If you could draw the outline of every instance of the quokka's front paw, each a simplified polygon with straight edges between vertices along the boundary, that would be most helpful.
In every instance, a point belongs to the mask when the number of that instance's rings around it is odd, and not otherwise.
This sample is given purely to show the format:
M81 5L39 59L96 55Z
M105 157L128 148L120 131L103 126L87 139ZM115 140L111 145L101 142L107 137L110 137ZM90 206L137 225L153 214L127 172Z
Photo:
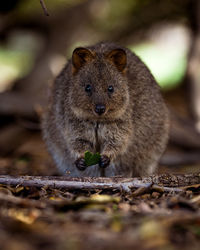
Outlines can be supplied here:
M99 162L99 166L102 168L105 168L109 165L110 161L109 157L105 156L107 155L102 155Z
M78 158L75 162L76 167L81 171L84 171L87 167L86 163L85 165L85 159L83 157L79 157L81 158Z

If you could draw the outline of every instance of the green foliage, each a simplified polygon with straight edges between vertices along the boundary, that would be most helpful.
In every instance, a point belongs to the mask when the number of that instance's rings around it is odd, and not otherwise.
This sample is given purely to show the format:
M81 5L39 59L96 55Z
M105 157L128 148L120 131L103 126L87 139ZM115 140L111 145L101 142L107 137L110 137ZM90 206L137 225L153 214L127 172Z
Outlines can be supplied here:
M160 86L164 89L168 89L176 87L181 81L183 78L185 74L187 63L187 51L182 51L184 50L180 47L174 46L173 50L168 50L168 48L164 47L162 48L150 43L142 43L138 45L130 48L130 49L137 54L148 67Z
M23 77L25 75L29 72L32 66L33 60L33 56L30 52L26 51L20 51L8 49L3 48L5 47L0 47L0 92L2 92L5 88L5 91L8 87L7 86L11 83L17 78Z
M85 162L85 163L87 166L91 166L99 163L100 159L100 157L101 157L99 153L92 154L91 152L87 151L86 151L84 156Z

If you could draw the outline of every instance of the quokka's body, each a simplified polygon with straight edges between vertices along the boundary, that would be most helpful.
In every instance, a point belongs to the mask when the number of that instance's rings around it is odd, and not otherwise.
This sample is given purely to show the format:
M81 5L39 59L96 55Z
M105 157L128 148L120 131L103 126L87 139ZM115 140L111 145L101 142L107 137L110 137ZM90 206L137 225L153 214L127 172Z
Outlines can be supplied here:
M43 130L43 135L48 149L61 173L73 177L90 176L94 177L103 176L118 176L129 177L141 175L148 175L154 172L167 143L169 126L168 111L161 95L159 87L148 69L140 59L129 50L112 43L100 43L93 46L75 49L72 56L60 74L56 79L52 88L48 107L44 115L42 124ZM98 165L86 167L83 159L85 151L95 152L99 152L102 156Z

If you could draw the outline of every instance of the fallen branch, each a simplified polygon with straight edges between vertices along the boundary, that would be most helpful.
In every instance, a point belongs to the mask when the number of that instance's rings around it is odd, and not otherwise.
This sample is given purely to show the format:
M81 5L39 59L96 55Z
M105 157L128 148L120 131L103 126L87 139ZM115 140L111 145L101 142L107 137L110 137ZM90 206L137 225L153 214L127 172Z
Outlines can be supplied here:
M153 176L141 178L122 178L118 177L108 178L93 178L89 177L81 178L72 178L61 176L17 176L19 177L4 175L0 176L0 184L11 185L15 185L37 187L41 187L58 188L63 188L69 190L103 190L115 190L127 192L130 192L134 189L141 188L143 187L147 189L150 185L152 190L156 190L160 192L182 192L184 191L183 187L200 183L200 174L189 174L187 175L163 175ZM170 186L162 186L171 181Z

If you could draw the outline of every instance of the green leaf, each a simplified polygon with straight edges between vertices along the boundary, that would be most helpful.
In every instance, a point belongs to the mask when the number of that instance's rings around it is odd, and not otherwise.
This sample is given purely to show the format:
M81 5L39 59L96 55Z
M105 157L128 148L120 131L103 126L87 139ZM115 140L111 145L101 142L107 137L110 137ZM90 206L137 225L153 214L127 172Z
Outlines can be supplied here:
M100 159L100 157L101 157L99 153L92 154L91 152L87 151L85 153L84 160L85 158L85 163L87 166L91 166L99 163Z

